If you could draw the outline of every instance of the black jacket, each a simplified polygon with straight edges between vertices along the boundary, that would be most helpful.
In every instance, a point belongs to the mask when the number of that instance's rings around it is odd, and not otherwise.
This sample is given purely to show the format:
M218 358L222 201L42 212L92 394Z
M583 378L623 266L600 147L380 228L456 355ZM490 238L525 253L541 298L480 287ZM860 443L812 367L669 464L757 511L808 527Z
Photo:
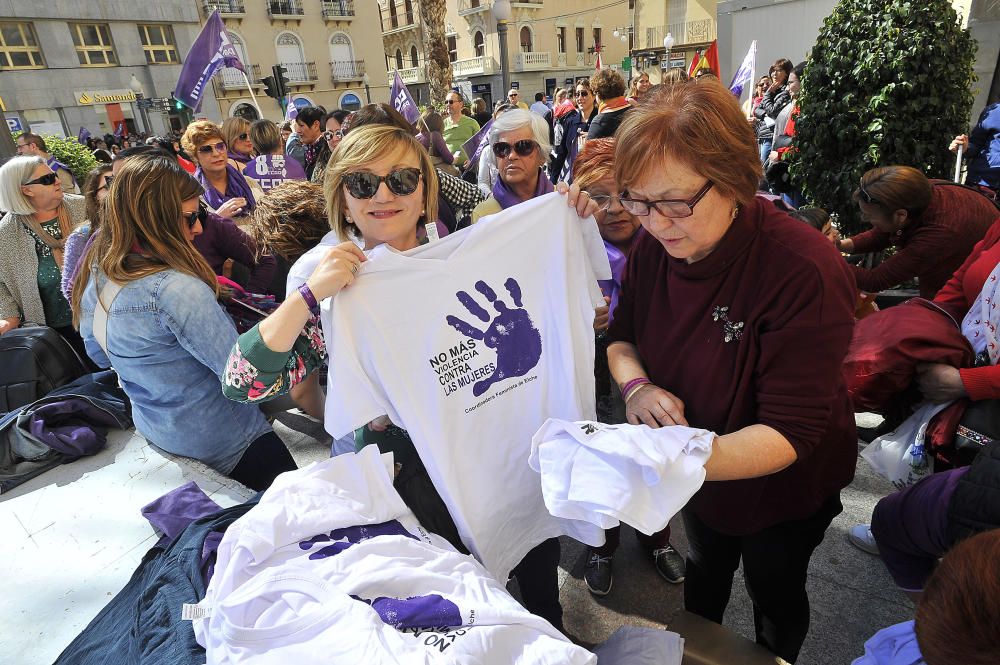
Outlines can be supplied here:
M959 481L948 507L948 537L950 542L954 543L983 531L1000 528L1000 442L993 442L985 447L977 454L968 471Z
M770 90L766 92L761 102L754 111L755 118L762 122L763 128L758 133L758 140L764 141L773 138L774 124L768 125L765 121L765 117L769 117L772 120L776 120L778 115L784 107L791 103L791 96L786 83L777 92L773 93Z
M620 109L602 112L595 116L591 122L587 137L588 139L607 138L614 137L615 133L625 117L632 107L627 106Z

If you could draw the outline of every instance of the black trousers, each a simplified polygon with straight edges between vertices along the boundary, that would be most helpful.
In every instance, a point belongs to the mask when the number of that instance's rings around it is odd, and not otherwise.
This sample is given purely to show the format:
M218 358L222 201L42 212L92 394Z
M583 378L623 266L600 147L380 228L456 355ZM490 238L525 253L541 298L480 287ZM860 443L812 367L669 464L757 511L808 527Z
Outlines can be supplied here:
M524 606L528 611L545 619L560 631L564 631L562 620L563 611L559 600L558 569L561 553L560 543L556 537L543 542L531 550L513 570L512 574L517 580Z
M229 476L256 491L263 491L267 489L276 477L282 473L298 469L295 461L282 440L272 431L255 439L247 449L234 469L230 472Z
M809 627L809 603L806 591L807 568L812 553L822 541L826 530L843 508L838 493L829 498L815 514L805 519L781 523L746 536L731 536L723 534L706 525L688 508L682 512L689 545L684 596L686 610L720 624L729 601L735 572L742 558L746 588L752 601L756 641L790 663L795 662Z

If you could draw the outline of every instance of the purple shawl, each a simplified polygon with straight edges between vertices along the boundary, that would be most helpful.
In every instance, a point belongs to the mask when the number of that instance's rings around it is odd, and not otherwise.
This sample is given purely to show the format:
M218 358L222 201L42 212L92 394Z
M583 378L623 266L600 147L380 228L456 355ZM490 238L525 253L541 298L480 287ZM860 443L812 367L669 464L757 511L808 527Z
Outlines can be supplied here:
M228 153L229 158L241 164L246 165L252 158L251 156L239 152L229 148Z
M506 185L501 177L498 176L495 180L492 189L493 196L501 206L502 210L523 202ZM540 168L537 174L537 182L535 194L530 198L535 198L554 191L554 187L550 180L545 176Z
M204 197L206 202L215 210L227 201L233 198L241 197L247 199L247 205L244 209L244 214L249 214L255 206L255 200L251 190L244 176L233 165L227 164L227 188L224 194L219 192L213 187L205 176L200 167L196 169L195 176L202 185L205 191Z
M613 315L618 302L621 290L621 281L627 258L619 249L609 242L605 241L605 246L611 269L612 279L608 280L599 280L599 285L604 295L610 298L609 311L609 322L613 320Z

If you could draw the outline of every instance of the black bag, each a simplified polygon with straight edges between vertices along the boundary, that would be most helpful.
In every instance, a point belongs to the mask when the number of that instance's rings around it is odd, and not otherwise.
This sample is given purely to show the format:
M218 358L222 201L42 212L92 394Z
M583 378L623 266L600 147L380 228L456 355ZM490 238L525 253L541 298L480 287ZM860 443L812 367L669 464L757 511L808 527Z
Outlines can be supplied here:
M1000 439L1000 400L993 399L970 402L962 416L956 430L954 444L960 465L968 465L984 447Z
M43 397L53 390L75 380L88 372L75 350L60 334L50 327L33 326L13 329L0 337L0 414L6 413L33 402Z

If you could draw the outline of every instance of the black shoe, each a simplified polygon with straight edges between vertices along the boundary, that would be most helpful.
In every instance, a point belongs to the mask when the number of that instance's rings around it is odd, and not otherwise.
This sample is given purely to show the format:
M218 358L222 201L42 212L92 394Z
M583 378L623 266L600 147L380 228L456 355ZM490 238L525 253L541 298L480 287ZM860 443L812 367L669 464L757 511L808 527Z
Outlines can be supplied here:
M612 557L591 553L585 569L584 578L586 584L591 593L597 596L606 596L611 590L613 581L612 570Z
M684 558L669 544L665 547L656 549L652 552L654 565L658 573L666 580L671 583L676 584L682 583L685 579L686 573L686 568Z

